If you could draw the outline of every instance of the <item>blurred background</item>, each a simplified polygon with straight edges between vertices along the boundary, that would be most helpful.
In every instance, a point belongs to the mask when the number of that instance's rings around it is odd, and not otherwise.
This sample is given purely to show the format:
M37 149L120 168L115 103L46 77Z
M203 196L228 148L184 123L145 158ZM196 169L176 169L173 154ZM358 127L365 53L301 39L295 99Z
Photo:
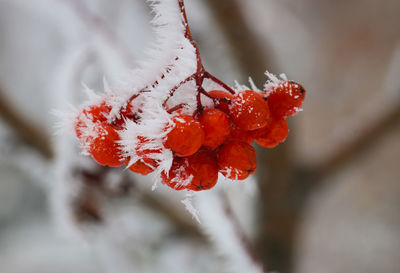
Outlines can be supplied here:
M246 84L250 75L260 88L266 80L265 70L278 74L285 72L289 79L302 83L308 93L303 112L290 120L290 134L286 142L275 149L258 151L258 169L255 177L243 182L222 181L215 190L199 194L192 203L199 209L202 225L197 224L181 203L185 196L162 187L152 192L152 178L136 176L123 169L102 169L80 153L78 141L66 134L55 134L58 119L51 110L66 110L83 102L82 82L98 91L103 91L103 76L112 82L127 70L146 60L145 52L156 40L150 24L152 14L148 2L139 0L0 0L0 271L11 273L40 272L118 272L260 272L264 271L307 273L349 272L353 273L400 272L400 19L400 0L251 0L185 0L193 36L199 45L206 68L232 86L235 80Z

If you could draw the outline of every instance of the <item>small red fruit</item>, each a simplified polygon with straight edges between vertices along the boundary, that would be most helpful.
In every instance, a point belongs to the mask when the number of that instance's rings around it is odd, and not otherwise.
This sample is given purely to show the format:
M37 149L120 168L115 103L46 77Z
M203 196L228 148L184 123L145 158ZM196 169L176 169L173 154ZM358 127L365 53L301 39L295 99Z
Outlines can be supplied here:
M167 135L167 137L164 143L165 147L170 149L178 156L184 157L189 156L197 152L202 145L204 140L204 133L201 127L201 124L192 117L188 115L182 114L176 114L172 119L174 126L171 131Z
M254 148L250 145L246 143L239 141L235 140L231 140L225 144L221 147L218 153L218 158L219 172L223 174L226 178L237 180L242 180L246 179L249 175L254 173L256 169L257 165L256 158L256 152Z
M159 165L158 161L154 158L154 154L160 153L162 149L145 148L146 142L147 144L150 140L149 139L142 136L138 136L139 144L135 147L136 153L137 155L140 159L135 162L134 164L129 167L130 170L136 173L141 173L139 174L146 175L152 173ZM124 164L129 165L130 161L129 157Z
M176 190L182 190L184 189L196 191L207 190L215 186L218 179L218 167L215 155L212 151L202 149L193 155L185 158L175 157L171 168L168 175L165 173L161 173L162 181L163 183Z
M269 118L269 110L266 103L263 99L257 92L248 90L237 93L231 101L230 110L230 116L233 122L240 127L245 130L253 130L261 128L265 126Z
M247 131L242 129L236 125L233 124L231 128L230 138L236 140L240 140L238 141L244 142L251 145L254 139L252 132L254 131ZM259 128L258 130L260 130Z
M294 115L299 112L302 106L305 96L305 91L303 87L299 84L295 82L291 81L283 81L277 86L273 87L272 91L266 91L271 93L268 96L268 104L270 108L271 113L274 117L279 118L286 117Z
M104 100L101 104L97 105L91 105L84 108L77 118L75 125L75 132L77 137L82 141L85 141L81 138L84 134L84 130L85 130L92 125L99 122L102 123L107 123L107 119L109 114L112 108L109 104L108 106ZM132 112L132 105L128 104L124 111L122 111L120 118L116 119L113 123L117 126L122 126L125 122L124 117L128 115Z
M190 173L188 159L185 157L174 157L174 159L171 167L168 173L168 175L166 172L162 172L161 175L162 183L168 186L173 189L177 190L181 190L186 189L187 185L191 183L192 177Z
M287 121L283 118L277 119L271 118L266 127L253 131L252 130L252 134L256 141L259 145L268 148L272 148L276 146L280 143L284 141L288 135L289 131Z
M119 144L117 142L120 138L116 130L111 126L105 123L99 123L96 128L97 136L94 137L92 142L89 145L89 153L92 155L93 159L101 165L113 167L120 167L123 163L120 156Z
M215 102L215 107L220 110L227 114L229 114L229 105L230 101L233 97L233 95L228 92L220 90L213 90L208 92L208 93L212 98L216 99Z
M152 173L154 170L155 169L153 165L149 165L145 163L142 159L140 159L137 161L129 167L129 170L133 171L133 172L145 175ZM130 162L129 157L125 162L126 165L129 165Z
M216 185L218 178L218 166L215 154L214 152L204 149L203 149L188 158L190 168L193 178L191 182L187 187L187 189L195 191L207 190L210 189Z
M223 112L217 109L205 109L201 114L199 118L199 122L201 123L204 133L205 137L203 145L212 148L216 148L223 144L229 135L230 131L230 124L229 117Z

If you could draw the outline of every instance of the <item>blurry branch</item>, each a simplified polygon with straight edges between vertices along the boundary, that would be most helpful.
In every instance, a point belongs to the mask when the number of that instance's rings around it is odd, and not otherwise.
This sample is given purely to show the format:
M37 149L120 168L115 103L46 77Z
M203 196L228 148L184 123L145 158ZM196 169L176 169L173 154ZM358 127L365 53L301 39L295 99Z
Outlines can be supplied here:
M240 68L243 75L250 76L254 79L255 83L260 86L265 81L266 77L264 74L267 68L271 67L272 61L272 57L268 55L264 44L261 44L258 38L248 25L245 19L242 8L238 1L234 0L204 0L208 6L223 33Z
M90 11L85 5L85 1L77 0L60 0L62 1L71 6L71 7L76 14L81 20L85 24L95 33L98 33L104 40L120 54L122 60L126 65L130 66L135 58L129 49L117 36L103 19Z
M241 226L238 219L237 218L233 211L227 196L225 192L221 191L220 194L225 215L231 224L236 235L247 254L254 264L258 266L262 265L262 264L259 257L257 252L252 243L247 236ZM263 272L268 272L267 268L264 265L263 269Z
M186 214L179 212L173 208L170 204L166 204L166 202L157 197L154 193L149 194L143 192L140 196L141 202L147 206L155 211L160 213L167 218L170 222L174 224L179 231L198 239L204 240L205 239L203 234L200 230L196 224L194 220L187 217L181 216Z
M131 176L127 175L124 176L116 188L111 188L107 186L107 174L112 170L107 167L100 166L93 170L78 169L74 170L75 175L77 175L77 179L81 179L84 184L84 190L81 196L83 198L78 198L75 208L76 210L78 219L94 220L101 222L102 216L101 218L100 209L96 203L94 192L101 194L104 196L120 198L129 197L135 186L136 182ZM204 238L202 233L194 221L192 221L189 217L185 217L186 214L176 210L174 207L167 203L164 199L153 192L149 193L140 190L136 196L138 200L145 206L165 217L167 221L174 225L177 230L183 234L191 236L198 239L203 240Z
M45 132L45 130L38 125L29 120L27 116L23 115L23 112L18 109L17 107L13 106L11 102L7 100L4 94L5 92L0 88L0 115L2 118L19 137L23 140L30 146L40 153L44 157L47 159L53 159L54 153L50 143L50 138Z
M375 143L394 128L400 124L400 105L396 105L393 109L389 110L387 114L383 116L380 120L368 128L360 135L353 140L347 145L340 149L333 155L318 166L314 166L311 171L316 175L316 180L319 182L333 173L337 170L347 165L351 161L359 156L364 151Z

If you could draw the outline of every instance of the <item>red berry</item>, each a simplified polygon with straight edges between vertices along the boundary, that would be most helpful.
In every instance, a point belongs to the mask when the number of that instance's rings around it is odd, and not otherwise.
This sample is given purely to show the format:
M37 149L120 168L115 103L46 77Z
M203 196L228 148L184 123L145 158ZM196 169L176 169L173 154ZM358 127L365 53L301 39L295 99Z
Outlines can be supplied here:
M75 132L77 137L82 141L86 142L86 140L83 140L84 132L88 127L88 123L92 124L95 123L100 122L102 123L107 121L106 115L108 114L111 108L106 105L105 102L104 102L99 105L92 105L85 108L82 111L77 118L75 125Z
M268 103L271 112L276 118L280 118L294 115L299 112L302 106L305 96L305 91L303 87L299 84L292 81L282 81L278 86L274 86L270 92L268 96Z
M218 153L218 159L219 171L226 177L230 179L238 180L242 180L246 179L249 175L255 172L257 166L256 157L256 152L254 148L250 145L246 143L239 141L235 140L231 140L223 145L220 149Z
M204 133L201 127L201 124L192 117L188 115L182 114L176 114L172 119L174 126L171 131L167 135L167 137L164 143L165 147L170 149L178 156L184 157L185 156L189 156L197 152L202 145L204 140Z
M205 137L203 145L212 148L216 148L223 144L229 135L230 131L230 122L228 116L223 112L217 109L205 109L201 114L199 118L199 122L201 123L204 133Z
M252 134L253 131L247 131L242 129L236 125L232 125L231 129L230 138L236 140L240 140L238 141L244 142L248 144L252 144L254 138Z
M229 103L230 101L233 97L233 95L228 92L220 90L213 90L208 92L208 93L212 98L216 99L215 102L215 107L220 110L227 114L229 114Z
M253 130L261 128L265 126L269 117L269 110L266 106L265 102L261 96L254 91L247 90L238 93L234 97L231 102L230 109L230 116L233 122L240 127L245 130Z
M186 189L187 185L190 183L192 178L189 170L189 166L188 159L185 157L174 157L174 159L171 167L168 173L164 172L161 173L162 183L168 186L173 189L177 190L181 190Z
M75 132L77 136L81 141L86 141L82 139L83 134L84 136L84 131L89 127L88 123L92 124L100 122L101 123L106 123L109 114L111 110L111 106L107 105L106 101L104 101L98 105L92 105L85 107L77 118L75 125ZM128 104L124 111L121 112L121 117L117 119L113 122L117 126L122 126L125 122L124 117L132 112L132 105Z
M129 167L130 170L136 173L142 174L143 175L147 175L153 172L154 171L154 167L151 165L146 164L143 160L140 159L137 161ZM129 165L130 159L128 158L125 162L126 165Z
M276 146L280 143L284 141L288 135L289 131L287 121L283 118L279 119L270 119L266 127L253 131L252 132L253 136L258 144L264 147L268 148L272 148Z
M145 148L146 142L147 144L150 140L149 139L142 136L138 136L139 143L136 147L136 153L137 155L140 159L135 162L135 163L128 168L135 173L139 173L143 175L146 175L154 171L159 165L158 161L157 160L153 158L155 154L160 153L162 149L151 149ZM130 159L131 158L128 158L125 163L125 164L129 165Z
M161 175L163 183L176 190L181 190L186 189L196 191L206 190L214 187L217 182L218 176L218 167L215 155L212 151L203 149L189 157L175 157L171 168L168 175L164 172Z
M187 187L187 189L195 191L207 190L210 189L216 185L218 178L218 166L215 154L214 152L204 149L203 149L188 158L189 164L193 178L191 182Z
M101 165L113 167L118 167L122 165L123 161L121 160L119 146L117 141L120 139L119 135L115 129L111 126L105 123L99 123L96 128L96 131L98 134L89 145L89 152L92 156L96 162L97 162Z

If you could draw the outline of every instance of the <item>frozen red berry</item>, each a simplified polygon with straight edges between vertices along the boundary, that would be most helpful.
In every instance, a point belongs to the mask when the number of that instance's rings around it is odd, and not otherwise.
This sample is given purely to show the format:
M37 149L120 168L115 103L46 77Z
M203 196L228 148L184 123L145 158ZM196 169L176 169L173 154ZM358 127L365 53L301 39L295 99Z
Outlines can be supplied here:
M136 173L141 173L139 174L146 175L152 173L159 165L159 163L155 156L161 152L161 148L150 148L146 147L151 140L142 136L138 136L138 143L135 148L136 154L139 158L136 162L129 167L130 170ZM128 158L125 163L129 166L130 158Z
M187 185L191 182L192 178L189 167L189 163L187 157L174 157L174 159L171 167L168 173L164 172L161 173L161 178L162 183L168 186L173 189L177 190L181 190L186 189Z
M231 127L230 139L238 140L244 142L251 145L254 139L252 132L254 131L247 131L242 129L236 125L233 124Z
M106 101L104 101L97 105L92 105L85 107L76 119L75 126L75 132L77 137L81 140L84 135L85 137L85 130L90 130L90 127L93 127L97 123L108 123L108 117L112 108ZM121 127L125 123L125 119L130 117L132 110L132 105L128 104L123 110L120 114L120 116L114 120L115 121L108 124L113 125L117 127Z
M204 141L203 145L212 148L216 148L223 144L229 135L230 131L230 124L229 117L225 113L220 110L216 109L205 109L199 117L199 122L201 123L204 133Z
M151 173L155 170L155 167L151 164L147 164L141 159L139 159L133 164L129 167L129 170L134 171L132 172L138 173L143 175L147 175ZM129 157L125 162L126 165L129 166L130 161Z
M302 106L305 96L305 91L303 87L299 84L295 82L291 81L283 81L276 86L271 87L271 90L266 90L269 92L268 99L268 103L271 113L275 118L279 118L286 117L294 115L299 112Z
M204 133L202 129L201 124L192 117L188 115L182 114L177 114L172 118L173 126L171 130L167 135L166 139L164 142L164 146L170 149L178 156L182 157L191 155L198 151L202 145L204 140ZM165 130L169 130L168 126Z
M276 146L280 143L284 141L288 135L289 131L287 121L283 118L277 119L271 118L266 127L253 131L252 130L252 134L258 144L264 147L268 148L272 148Z
M93 141L89 145L89 152L92 156L95 161L104 166L117 167L121 166L123 164L123 160L121 159L119 146L118 142L120 138L118 132L111 126L105 123L98 123L96 129L97 135L93 137Z
M215 153L206 149L202 149L196 153L188 158L189 165L191 170L193 177L192 181L188 184L187 189L195 191L207 190L210 189L216 185L218 178L218 166Z
M175 157L171 168L168 175L164 172L161 175L163 183L176 190L180 190L184 189L196 191L207 190L215 186L218 178L218 167L215 155L212 151L201 149L198 152L191 156L182 158L180 157Z
M254 148L250 145L246 143L236 140L232 140L222 145L218 153L218 158L219 172L223 174L227 178L235 180L243 180L255 172L257 166L256 157L256 152Z
M245 130L253 130L261 128L265 126L269 118L269 110L262 97L254 91L246 90L239 93L235 95L231 101L230 108L230 116L233 122L240 127Z
M233 95L228 92L220 90L213 90L208 92L209 96L210 96L215 99L215 107L220 110L227 114L229 114L229 105L230 101L233 97Z

